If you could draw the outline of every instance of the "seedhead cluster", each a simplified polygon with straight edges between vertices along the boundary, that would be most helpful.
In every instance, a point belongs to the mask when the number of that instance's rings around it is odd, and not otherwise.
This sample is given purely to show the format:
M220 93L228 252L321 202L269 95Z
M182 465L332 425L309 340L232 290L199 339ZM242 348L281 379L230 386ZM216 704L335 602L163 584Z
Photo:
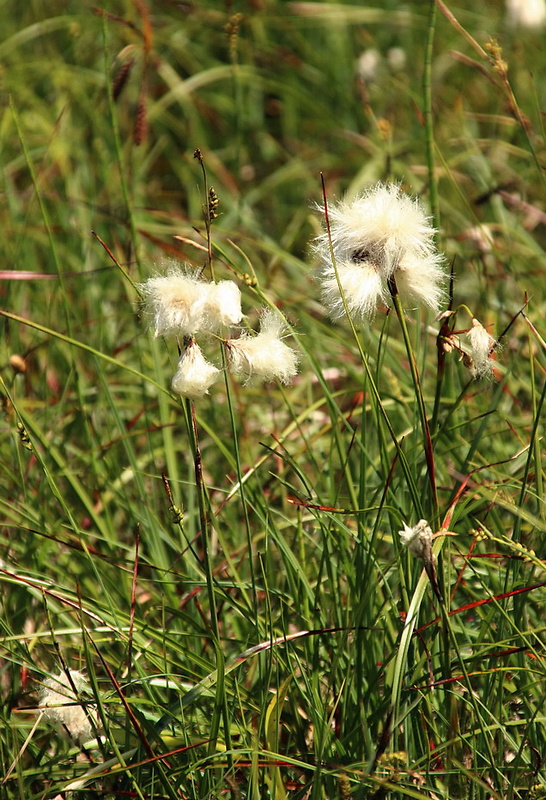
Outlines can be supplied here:
M287 383L297 374L298 355L281 340L287 326L279 312L268 310L262 312L260 334L252 334L247 331L234 338L224 337L225 332L240 324L243 318L240 289L234 281L226 280L217 283L203 280L198 273L185 270L171 263L163 275L152 277L141 285L146 309L156 336L174 336L178 338L181 350L178 366L171 385L173 392L189 399L204 397L223 371L207 360L195 336L214 337L224 343L229 370L247 381L256 379L275 380Z

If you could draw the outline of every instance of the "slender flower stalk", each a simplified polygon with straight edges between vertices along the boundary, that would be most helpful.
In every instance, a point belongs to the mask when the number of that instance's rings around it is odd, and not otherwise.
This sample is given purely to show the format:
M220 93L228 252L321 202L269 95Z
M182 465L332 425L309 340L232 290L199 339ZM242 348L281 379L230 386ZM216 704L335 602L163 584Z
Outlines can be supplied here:
M389 282L389 287L392 299L401 328L408 359L418 407L423 439L423 448L425 456L431 496L431 518L437 522L439 511L433 445L426 407L421 386L421 381L407 326L405 317L396 283L393 277Z

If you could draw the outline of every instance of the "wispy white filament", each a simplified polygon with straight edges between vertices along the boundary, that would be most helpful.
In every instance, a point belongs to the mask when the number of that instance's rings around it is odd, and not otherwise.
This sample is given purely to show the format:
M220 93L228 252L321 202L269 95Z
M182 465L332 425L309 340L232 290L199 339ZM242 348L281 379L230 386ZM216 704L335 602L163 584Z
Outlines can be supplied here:
M230 371L247 379L259 378L265 380L278 380L286 384L297 374L298 358L297 354L280 339L286 327L284 322L277 313L271 310L266 310L262 315L260 325L260 333L256 335L245 333L239 338L227 341L227 354Z
M207 282L200 279L197 274L181 270L178 266L172 264L166 274L150 278L140 286L143 293L146 311L151 316L156 337L162 335L190 336L201 331L215 332L226 326L238 324L242 320L241 299L239 288L233 281Z
M399 532L402 545L407 548L411 555L424 560L430 557L433 534L431 529L426 520L421 519L413 528L404 523L404 529Z
M474 377L479 378L486 379L491 377L493 372L493 362L491 357L496 344L496 341L476 318L472 318L472 326L467 335L470 341L470 354L472 361L471 370Z
M187 398L196 399L204 396L220 375L220 370L206 360L199 346L192 339L180 358L177 371L173 378L171 386L173 392Z
M78 694L89 689L87 680L81 672L74 670L69 670L70 677L62 670L58 676L46 679L43 684L42 693L39 705L44 711L46 717L61 726L75 739L83 743L95 738L90 718L96 721L96 712L93 707L87 707L87 714L75 694L74 687Z
M344 316L345 306L355 321L370 321L379 302L389 304L391 299L389 280L394 279L403 303L414 305L423 304L434 311L438 310L444 298L444 259L436 250L434 240L435 231L418 201L404 194L397 184L378 184L353 200L343 200L328 206L330 238L327 231L319 237L315 249L322 262L319 277L323 301L333 319Z

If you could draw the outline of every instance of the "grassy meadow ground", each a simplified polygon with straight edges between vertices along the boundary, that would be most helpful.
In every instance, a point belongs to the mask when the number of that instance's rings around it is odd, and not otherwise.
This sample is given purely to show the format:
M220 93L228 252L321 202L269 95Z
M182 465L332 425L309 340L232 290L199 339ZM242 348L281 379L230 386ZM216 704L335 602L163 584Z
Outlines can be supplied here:
M546 55L541 32L508 27L502 2L344 2L113 0L101 7L74 0L5 0L2 6L0 350L0 728L1 798L32 800L67 798L352 798L533 799L546 798L545 617L546 519L542 415L546 389L545 184ZM329 202L382 181L398 181L432 211L453 280L453 315L439 322L418 309L407 309L405 337L397 315L380 309L369 328L331 322L320 302L311 242L321 231L322 173ZM214 276L239 283L248 328L256 328L260 307L278 306L294 332L286 341L300 353L300 373L291 384L242 384L228 374L194 405L169 392L178 357L176 340L154 339L140 304L138 284L164 269L169 258L209 271L206 200L210 185L217 191L219 216L209 225ZM39 706L45 681L69 670L82 671L89 683L71 709L87 715L95 737L84 746ZM474 314L498 340L491 380L475 380L456 347L438 367L437 338L442 322L462 348ZM402 548L398 531L423 519L450 534L434 540L441 600L417 560ZM201 456L202 482L196 479L196 447ZM411 375L409 352L413 352L420 380Z

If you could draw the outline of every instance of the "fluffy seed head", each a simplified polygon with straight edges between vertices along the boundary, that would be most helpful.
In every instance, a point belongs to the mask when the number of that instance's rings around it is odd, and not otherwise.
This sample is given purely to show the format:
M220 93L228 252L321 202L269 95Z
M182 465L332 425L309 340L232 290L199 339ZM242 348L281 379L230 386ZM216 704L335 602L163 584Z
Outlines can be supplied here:
M411 554L415 557L425 560L430 557L431 551L431 544L433 536L432 531L426 520L421 519L413 528L404 523L404 529L399 532L402 545L408 549Z
M42 689L42 694L39 705L43 710L46 717L59 725L75 739L83 743L95 738L92 725L90 719L94 720L96 726L97 717L94 708L87 706L87 714L74 692L73 685L78 694L89 689L87 680L81 672L69 669L70 677L62 670L58 676L45 679Z
M542 29L546 24L546 4L545 0L506 0L506 5L507 21L510 26L531 29Z
M223 326L227 326L238 325L241 321L242 317L241 300L241 294L239 288L235 282L228 280L217 283L208 284L208 293L204 307L203 320L203 329L212 332L218 331Z
M365 83L369 83L375 81L378 75L381 63L381 54L376 48L369 48L361 53L357 62L357 74Z
M152 318L156 337L162 335L176 335L182 337L191 335L201 328L205 306L209 291L208 284L202 281L194 274L184 272L176 266L171 266L166 275L152 277L140 286L144 296L145 308Z
M181 270L177 265L171 265L165 275L152 277L140 286L144 296L145 307L152 319L156 337L162 335L191 336L200 331L216 332L225 326L238 324L242 317L240 289L233 281L207 282L200 279L197 274Z
M398 47L392 47L387 52L387 61L389 66L393 72L400 72L406 68L407 60L407 55L405 49Z
M297 354L280 339L285 329L285 323L277 313L272 310L267 310L262 313L260 324L260 331L258 335L243 334L240 338L226 341L227 353L230 370L237 375L244 376L249 381L254 378L268 381L276 379L286 384L297 374L298 360Z
M220 375L220 370L206 360L199 345L192 339L184 351L178 363L178 368L173 378L171 386L173 392L187 398L194 399L203 397Z
M496 345L496 341L476 318L472 318L472 326L467 335L470 341L471 371L474 378L492 378L493 368L493 362L491 358L494 349Z
M317 239L315 249L322 262L319 278L323 300L334 320L344 314L344 303L340 295L336 274L337 269L348 310L359 321L369 320L373 316L378 300L388 303L390 296L388 280L394 278L403 302L423 304L437 311L443 299L445 278L442 256L435 250L434 237L435 231L418 201L404 194L397 184L378 184L353 200L343 200L328 207L331 241L335 263L332 262L329 237L327 231Z

